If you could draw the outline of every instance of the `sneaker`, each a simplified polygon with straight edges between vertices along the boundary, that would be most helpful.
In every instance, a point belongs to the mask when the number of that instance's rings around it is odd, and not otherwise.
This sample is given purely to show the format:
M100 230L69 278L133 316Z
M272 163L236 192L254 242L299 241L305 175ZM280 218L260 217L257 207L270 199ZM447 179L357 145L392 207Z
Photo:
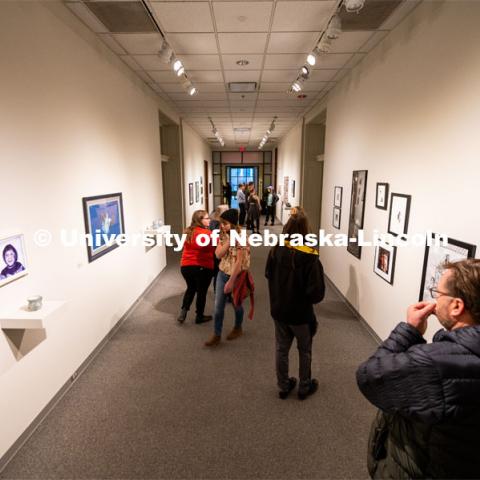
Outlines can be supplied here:
M286 399L289 395L291 391L295 388L297 382L296 378L292 377L290 377L289 380L289 385L287 390L285 391L279 391L278 394L280 399Z
M230 341L242 336L243 332L243 331L241 327L237 328L235 327L228 335L226 338Z
M210 315L204 315L202 316L197 316L195 322L196 324L200 324L205 323L212 320L214 318Z
M180 323L185 323L183 322L187 319L186 318L188 311L187 309L182 309L178 317L177 316L177 321Z
M305 400L308 396L312 395L317 391L318 387L318 382L316 379L312 379L309 387L307 391L305 392L298 392L298 396L299 400Z
M211 338L210 340L206 341L204 345L207 347L213 347L217 346L220 342L221 341L221 337L220 335L216 335L214 334Z

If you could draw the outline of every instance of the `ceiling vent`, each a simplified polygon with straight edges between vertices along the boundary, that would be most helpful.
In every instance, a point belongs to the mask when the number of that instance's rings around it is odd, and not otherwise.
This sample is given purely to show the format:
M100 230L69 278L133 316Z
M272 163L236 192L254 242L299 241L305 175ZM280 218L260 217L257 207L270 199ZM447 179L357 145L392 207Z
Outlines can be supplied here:
M349 13L343 7L339 12L343 32L344 31L366 31L375 30L379 28L402 2L402 0L391 0L387 1L383 0L366 0L363 8L357 13Z
M85 4L91 11L105 26L111 33L148 32L158 32L156 26L142 2L134 1L97 1L95 2L85 2Z
M230 82L229 84L229 88L230 92L235 93L255 92L257 87L257 83L255 82Z

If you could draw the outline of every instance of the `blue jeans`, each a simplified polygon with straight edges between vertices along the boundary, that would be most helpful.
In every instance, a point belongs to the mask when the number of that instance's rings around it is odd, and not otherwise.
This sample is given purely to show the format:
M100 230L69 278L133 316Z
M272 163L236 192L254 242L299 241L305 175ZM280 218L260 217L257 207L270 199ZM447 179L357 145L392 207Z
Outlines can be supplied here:
M231 277L220 270L218 273L215 294L214 328L216 335L220 336L222 332L225 306L227 300L227 296L224 292L224 286ZM243 306L236 308L234 306L235 316L235 328L240 328L242 324L244 312Z

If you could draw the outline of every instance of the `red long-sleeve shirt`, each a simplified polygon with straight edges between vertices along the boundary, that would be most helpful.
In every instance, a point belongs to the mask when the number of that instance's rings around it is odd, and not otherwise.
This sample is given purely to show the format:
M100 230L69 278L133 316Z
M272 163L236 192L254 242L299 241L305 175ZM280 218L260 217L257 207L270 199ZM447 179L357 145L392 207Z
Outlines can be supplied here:
M181 266L198 266L214 270L214 257L215 247L210 244L206 246L199 246L196 240L198 235L205 234L211 236L212 232L208 228L195 227L190 242L185 242L181 260Z

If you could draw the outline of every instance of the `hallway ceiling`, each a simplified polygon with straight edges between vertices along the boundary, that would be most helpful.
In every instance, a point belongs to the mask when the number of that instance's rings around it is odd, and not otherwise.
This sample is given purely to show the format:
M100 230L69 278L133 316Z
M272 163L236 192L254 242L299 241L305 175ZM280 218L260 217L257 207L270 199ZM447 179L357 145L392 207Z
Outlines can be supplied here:
M243 146L255 150L274 117L278 117L275 130L265 150L287 133L298 120L319 101L401 21L419 4L421 0L368 0L360 13L348 13L341 7L343 32L334 43L331 52L320 57L314 67L310 67L310 75L300 94L287 94L288 90L340 4L342 0L207 1L109 0L64 0L68 7L91 29L173 109L216 149L220 146L213 136L208 116L212 118L225 143L225 150ZM198 90L198 95L188 96L169 64L162 63L158 55L163 40L155 21L185 68L188 76ZM230 93L228 82L257 82L255 93ZM248 64L243 66L236 64L240 60L247 60Z

